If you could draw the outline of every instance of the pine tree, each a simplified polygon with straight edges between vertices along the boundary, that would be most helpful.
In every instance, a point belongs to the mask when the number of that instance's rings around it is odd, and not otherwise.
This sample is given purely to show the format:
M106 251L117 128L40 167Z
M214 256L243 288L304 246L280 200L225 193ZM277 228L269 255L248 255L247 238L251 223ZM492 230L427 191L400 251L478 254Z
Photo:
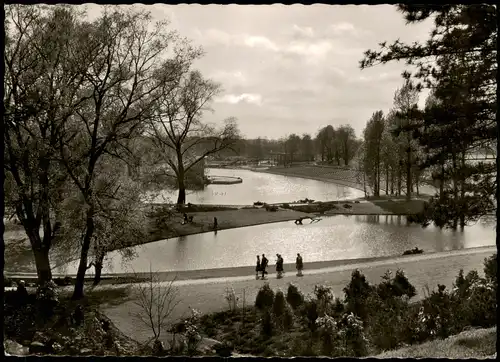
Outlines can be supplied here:
M440 178L440 189L438 197L432 199L427 218L442 226L454 228L463 227L470 221L475 221L484 214L492 212L496 207L496 163L470 162L466 157L473 152L496 143L496 75L497 71L496 52L498 9L491 5L476 5L398 5L398 9L403 13L408 24L422 21L432 16L434 20L434 28L428 41L424 44L415 43L408 46L398 41L391 45L381 42L382 51L367 51L360 64L362 69L376 64L404 59L408 65L416 66L418 70L413 74L407 71L403 74L406 79L412 78L417 81L417 90L425 87L433 89L433 101L428 103L425 111L412 113L421 120L411 128L411 132L427 152L427 157L421 161L421 167L434 169L436 177Z

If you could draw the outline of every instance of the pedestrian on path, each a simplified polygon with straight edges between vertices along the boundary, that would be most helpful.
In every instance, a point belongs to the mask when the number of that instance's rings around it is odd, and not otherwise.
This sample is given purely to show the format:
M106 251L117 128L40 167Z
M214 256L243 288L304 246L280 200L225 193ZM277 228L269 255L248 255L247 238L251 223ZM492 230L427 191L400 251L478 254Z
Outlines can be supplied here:
M256 270L256 278L258 281L259 277L259 273L261 270L261 264L260 257L261 256L257 255L257 260L256 267L255 272Z
M267 273L266 268L268 264L268 260L265 256L265 254L262 254L261 264L262 280L264 280Z
M214 230L217 230L218 228L218 221L216 217L214 217L214 222L213 226Z
M302 272L303 268L303 260L301 255L299 254L301 253L297 253L296 263L297 275L298 276L303 276Z
M277 254L278 260L277 258L276 268L277 274L277 278L280 279L283 277L283 259L280 254Z

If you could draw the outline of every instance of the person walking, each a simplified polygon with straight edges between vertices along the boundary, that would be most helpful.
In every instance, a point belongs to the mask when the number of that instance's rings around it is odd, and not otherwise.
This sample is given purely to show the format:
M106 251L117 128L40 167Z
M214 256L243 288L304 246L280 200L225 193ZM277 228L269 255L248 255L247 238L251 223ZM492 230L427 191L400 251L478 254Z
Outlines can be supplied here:
M283 277L283 265L284 261L281 255L279 254L278 253L278 258L276 266L277 276L278 280L279 279Z
M214 217L214 222L213 226L214 230L217 230L218 228L218 221L216 217Z
M257 255L257 260L256 267L255 272L256 270L256 278L258 281L259 277L259 273L261 270L261 262L260 257L261 256Z
M265 274L267 274L266 268L268 264L268 260L265 256L265 254L262 254L261 264L262 280L266 279L265 278Z
M303 268L303 264L302 255L301 257L300 253L297 253L296 263L297 275L298 276L303 276L302 272Z

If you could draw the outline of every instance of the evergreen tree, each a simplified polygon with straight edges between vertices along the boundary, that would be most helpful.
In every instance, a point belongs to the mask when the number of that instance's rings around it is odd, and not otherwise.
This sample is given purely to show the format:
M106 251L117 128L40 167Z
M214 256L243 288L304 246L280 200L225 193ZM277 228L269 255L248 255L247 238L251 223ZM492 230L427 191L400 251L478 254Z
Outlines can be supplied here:
M496 142L496 75L497 71L496 52L498 9L491 5L397 5L409 24L422 21L432 16L434 20L434 28L427 42L407 45L397 41L388 47L384 41L381 51L367 51L360 65L362 69L376 64L404 59L408 65L416 66L417 70L414 74L407 71L403 74L406 79L412 78L417 81L416 89L433 88L433 101L428 103L423 113L412 109L412 115L420 121L405 130L411 132L427 152L427 157L421 161L421 168L433 168L440 181L440 191L438 197L432 199L427 212L425 224L432 220L441 227L462 228L468 223L496 209L496 163L471 162L466 159L468 155Z

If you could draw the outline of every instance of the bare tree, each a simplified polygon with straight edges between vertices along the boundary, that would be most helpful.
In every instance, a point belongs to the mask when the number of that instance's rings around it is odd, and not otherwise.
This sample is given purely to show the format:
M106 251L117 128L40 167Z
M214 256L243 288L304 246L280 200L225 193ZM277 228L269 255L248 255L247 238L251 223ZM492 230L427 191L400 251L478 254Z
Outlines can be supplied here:
M405 80L405 82L401 88L396 90L394 97L394 109L396 110L401 122L400 128L411 126L414 121L412 118L412 110L417 109L418 97L418 90L413 85L410 80ZM412 172L415 162L413 153L417 143L413 138L411 132L405 132L404 142L404 146L406 154L405 166L406 166L406 198L410 200L413 187L412 184L413 177Z
M140 311L131 313L133 318L144 325L151 331L153 335L152 340L157 341L163 332L168 330L171 323L169 318L180 301L178 297L178 290L174 283L176 278L170 281L164 286L161 282L157 274L152 272L151 268L146 282L137 284L133 288L136 299L134 303Z
M163 160L171 169L175 175L179 192L177 202L178 206L186 203L186 188L185 181L186 173L206 157L232 147L238 139L238 130L235 118L226 119L224 126L220 129L202 122L203 112L209 110L209 104L221 90L218 84L204 78L199 71L186 71L179 74L175 82L168 84L162 89L162 96L156 104L154 116L148 124L148 132L154 143L162 152Z
M363 167L373 188L373 192L374 196L380 196L381 166L382 144L382 137L385 125L384 116L382 111L378 111L373 113L364 130L364 165Z

